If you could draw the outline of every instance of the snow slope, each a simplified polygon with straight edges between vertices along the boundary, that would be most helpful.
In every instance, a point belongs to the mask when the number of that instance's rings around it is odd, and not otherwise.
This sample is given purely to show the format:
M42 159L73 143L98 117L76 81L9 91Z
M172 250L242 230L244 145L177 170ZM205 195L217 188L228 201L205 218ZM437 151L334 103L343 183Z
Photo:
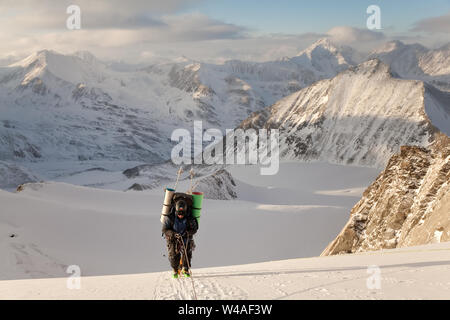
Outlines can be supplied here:
M280 154L282 158L309 161L317 160L338 163L384 167L391 155L399 150L401 145L410 145L427 146L434 138L435 127L444 132L450 132L450 111L449 100L446 94L434 88L429 88L421 81L397 79L393 77L388 66L375 58L343 72L332 79L320 81L281 100L272 106L254 114L241 123L243 129L254 128L280 129Z
M389 65L394 73L403 78L408 79L415 79L425 81L442 90L446 91L450 91L450 45L448 44L436 49L429 49L419 44L405 44L400 41L390 41L370 54L368 59L377 58Z
M2 160L23 162L49 160L57 161L68 160L72 161L97 160L124 160L155 162L167 158L167 150L171 145L166 143L173 129L187 119L183 115L184 110L196 110L195 103L179 90L169 86L164 86L161 77L151 76L146 72L118 72L110 68L87 53L75 55L63 55L50 51L41 51L16 64L0 70L0 156ZM178 101L177 108L172 107L167 103L168 97Z
M0 279L13 279L62 276L67 265L79 265L84 275L124 274L163 271L169 268L164 241L161 236L160 214L163 200L163 186L142 192L123 192L80 187L63 183L48 182L25 185L22 192L11 193L0 190ZM199 233L196 237L197 247L193 261L195 267L212 267L319 255L322 250L335 236L344 225L350 209L359 199L360 194L344 193L337 195L323 195L320 191L361 189L377 176L377 170L367 168L347 167L325 164L304 164L288 163L281 166L279 174L274 177L260 177L258 167L236 168L230 171L234 181L238 200L213 200L205 199ZM189 187L189 181L181 181L177 190L184 191Z
M0 176L1 180L0 185L1 188L10 189L15 189L19 185L24 183L35 182L40 181L39 177L38 177L31 173L26 169L20 166L2 161L0 161Z
M439 244L391 250L385 250L375 253L287 260L225 267L193 269L193 278L195 291L198 299L269 299L273 300L296 299L450 299L450 242ZM187 279L172 280L168 272L81 278L81 288L77 290L67 290L67 278L28 280L0 281L0 299L156 299L160 300L175 299L194 299L191 280ZM380 267L380 287L368 287L366 282L372 283L369 278L373 273L368 273L368 267Z

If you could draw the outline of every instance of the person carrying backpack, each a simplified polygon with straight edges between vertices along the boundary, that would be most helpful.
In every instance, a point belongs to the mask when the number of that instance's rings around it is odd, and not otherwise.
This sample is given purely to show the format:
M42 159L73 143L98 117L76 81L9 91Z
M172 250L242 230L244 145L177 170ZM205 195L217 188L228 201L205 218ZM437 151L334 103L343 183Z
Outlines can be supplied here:
M180 196L178 199L174 199L174 203L167 218L163 224L162 230L167 242L168 256L170 264L173 270L173 277L177 278L180 273L186 277L190 277L190 269L192 256L192 252L195 248L195 245L193 237L198 229L198 223L196 218L192 214L192 207L188 205L189 199L186 199Z

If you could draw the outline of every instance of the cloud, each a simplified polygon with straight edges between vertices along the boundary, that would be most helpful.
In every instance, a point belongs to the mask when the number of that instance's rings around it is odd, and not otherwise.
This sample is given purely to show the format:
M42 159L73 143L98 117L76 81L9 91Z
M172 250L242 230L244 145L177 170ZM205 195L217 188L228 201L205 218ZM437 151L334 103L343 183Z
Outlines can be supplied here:
M107 15L116 12L120 12L128 14L139 13L159 14L172 13L196 3L203 1L201 0L126 0L128 1L120 0L47 0L2 0L0 3L0 12L4 12L11 9L16 10L25 10L49 12L62 11L70 5L79 5L83 11L99 14L103 14Z
M267 61L294 56L320 38L327 37L337 44L344 44L366 52L393 38L384 33L389 31L378 32L346 26L337 26L324 33L282 34L261 34L246 27L218 20L201 13L183 13L183 9L201 0L128 0L0 0L0 29L9 31L0 33L0 59L10 56L22 57L38 50L51 49L64 53L70 53L80 50L88 50L103 59L142 62L161 59L173 59L184 55L193 59L209 62L221 62L232 59L255 61ZM66 29L66 7L72 4L80 5L82 18L82 29L73 31ZM441 43L444 37L441 33L435 43Z
M222 22L218 20L212 19L205 15L201 14L184 14L186 15L167 16L162 18L162 21L168 26L167 35L162 37L167 38L173 41L193 41L206 40L223 39L244 38L245 34L248 30L247 28L227 23Z
M31 25L40 25L42 29L22 26L22 29L7 33L0 33L0 58L8 55L25 56L39 50L46 49L52 49L64 53L69 53L80 50L89 50L101 57L131 60L142 56L137 52L155 52L155 47L159 48L158 52L163 56L167 54L166 48L175 47L171 56L182 56L184 50L191 53L200 47L199 42L208 42L208 45L201 45L205 48L209 46L208 52L214 55L216 43L221 40L229 40L246 39L248 30L243 27L212 19L205 15L192 13L180 15L169 14L160 16L150 20L135 20L129 24L125 24L126 19L116 25L109 24L109 21L99 19L91 28L85 28L84 19L82 23L82 29L73 31L65 28L51 28L55 21L42 19L38 16L26 22ZM20 19L16 18L16 23L25 17L20 15ZM153 55L145 55L141 57L149 58ZM201 54L205 56L206 51Z
M444 33L448 34L450 31L450 12L441 16L424 19L418 21L414 23L414 27L409 31L417 32L440 33Z
M127 1L119 0L39 0L0 0L0 12L3 16L0 20L0 29L9 30L11 41L16 42L19 38L23 42L39 42L51 38L57 41L56 46L62 41L66 43L69 41L79 43L84 42L89 43L94 39L101 41L100 46L105 43L115 46L132 43L133 41L148 42L199 41L206 40L240 38L245 37L246 28L214 19L200 13L181 14L177 12L187 6L204 0L131 0ZM66 21L70 15L65 11L70 4L77 4L81 10L81 31L74 32L66 29Z
M61 29L65 28L68 16L66 12L67 7L73 4L77 5L81 8L82 23L82 27L86 29L131 29L160 26L164 24L158 17L164 14L173 14L186 7L200 1L201 0L166 0L162 1L148 0L130 0L126 1L114 0L42 0L38 1L32 0L2 0L0 3L0 12L2 15L2 24L7 24L16 31L28 31L32 30L33 32L46 31L53 29Z
M334 27L327 32L327 34L330 38L332 40L337 43L344 44L354 44L360 42L369 42L385 40L386 36L381 32L377 32L366 29L363 29L345 26L338 26Z

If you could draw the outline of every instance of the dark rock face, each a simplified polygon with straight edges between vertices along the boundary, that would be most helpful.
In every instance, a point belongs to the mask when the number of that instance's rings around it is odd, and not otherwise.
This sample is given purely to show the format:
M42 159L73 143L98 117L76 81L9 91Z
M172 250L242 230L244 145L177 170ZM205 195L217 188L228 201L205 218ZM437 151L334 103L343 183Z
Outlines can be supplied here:
M224 200L228 200L235 199L238 197L236 190L236 183L230 173L224 169L222 169L209 176L208 176L197 181L195 185L195 191L199 191L203 192L206 199Z
M146 190L151 189L151 187L141 184L136 183L134 184L129 188L128 187L128 191L132 190L137 191L142 191Z
M428 148L402 146L399 153L391 157L386 168L371 185L365 191L362 198L352 210L349 221L338 236L324 251L321 255L329 255L410 246L450 240L450 138L444 134L436 134L436 141Z

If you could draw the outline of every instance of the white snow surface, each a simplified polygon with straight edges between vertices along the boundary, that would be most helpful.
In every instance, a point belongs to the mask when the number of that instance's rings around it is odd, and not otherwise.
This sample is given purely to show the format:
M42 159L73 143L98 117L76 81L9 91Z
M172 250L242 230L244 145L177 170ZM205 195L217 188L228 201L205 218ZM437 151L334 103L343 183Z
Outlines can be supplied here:
M163 186L141 192L130 191L126 192L88 188L59 182L25 184L24 192L12 193L0 190L0 279L6 280L30 278L60 277L65 275L65 268L69 265L79 265L84 275L91 276L153 272L169 270L165 241L161 236L160 214L163 200ZM223 266L313 256L317 256L338 233L347 220L350 209L360 198L361 194L341 195L331 195L321 194L321 190L336 190L360 188L367 186L379 172L375 169L352 167L316 163L312 164L282 163L278 175L272 177L259 175L259 167L237 167L229 169L236 183L237 200L204 200L199 232L195 238L198 248L194 251L193 268ZM189 186L189 181L181 181L178 187L178 191L185 191Z
M192 278L197 298L206 300L237 299L268 299L275 300L298 299L450 299L450 242L438 244L358 254L275 261L255 264L238 265L225 267L194 269ZM95 277L81 277L80 290L68 290L66 277L49 279L0 281L0 299L152 299L163 300L194 299L192 284L190 279L171 279L168 272L159 272ZM380 279L379 286L367 286L373 283L369 278L374 267L380 269Z
M450 299L450 243L440 243L424 246L329 257L315 257L337 233L347 220L349 209L361 196L361 190L378 174L375 169L315 163L308 164L282 163L279 174L273 177L259 175L258 166L239 166L229 169L236 183L238 200L205 200L199 233L196 237L197 248L194 252L192 279L172 279L165 251L165 242L160 236L159 214L163 197L162 189L140 192L122 192L89 188L54 182L28 184L21 193L11 193L0 190L0 256L0 299L194 299L192 280L197 299ZM78 265L81 269L81 286L80 290L68 289L69 274L65 272L69 265ZM369 278L368 267L380 268L380 288L367 287ZM188 181L181 181L179 191L188 187Z

